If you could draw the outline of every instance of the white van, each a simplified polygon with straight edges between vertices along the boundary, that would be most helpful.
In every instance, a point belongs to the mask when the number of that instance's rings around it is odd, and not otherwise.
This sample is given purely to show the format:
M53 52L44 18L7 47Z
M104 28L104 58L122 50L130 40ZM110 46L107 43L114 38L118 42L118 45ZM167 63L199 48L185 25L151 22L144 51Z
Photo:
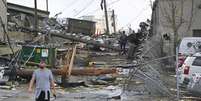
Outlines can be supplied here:
M179 46L179 56L178 65L180 68L183 64L187 56L190 56L198 52L201 52L201 37L186 37L182 39Z
M179 54L185 56L193 55L194 54L198 52L201 52L201 37L185 37L185 39L184 37L180 43L179 48Z

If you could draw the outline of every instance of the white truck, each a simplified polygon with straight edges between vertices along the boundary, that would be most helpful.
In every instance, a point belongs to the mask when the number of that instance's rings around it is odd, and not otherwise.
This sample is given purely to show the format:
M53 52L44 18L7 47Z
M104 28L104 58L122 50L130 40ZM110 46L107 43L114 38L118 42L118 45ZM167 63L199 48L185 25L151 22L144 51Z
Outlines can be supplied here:
M179 48L179 53L180 55L184 55L187 56L192 55L198 52L201 52L201 37L185 37L185 39L184 37L180 43Z

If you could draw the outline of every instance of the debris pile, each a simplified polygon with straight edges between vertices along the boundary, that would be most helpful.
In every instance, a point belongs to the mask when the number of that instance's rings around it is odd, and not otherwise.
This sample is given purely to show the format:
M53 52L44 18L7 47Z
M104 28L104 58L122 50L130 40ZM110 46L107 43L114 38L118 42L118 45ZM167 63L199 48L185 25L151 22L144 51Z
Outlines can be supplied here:
M153 40L152 41L152 37L154 40L156 36L149 37L148 33L146 31L142 30L141 31L141 32L137 34L142 35L142 37L133 37L135 38L134 41L137 40L138 42L138 44L132 45L130 50L135 50L132 56L133 57L128 57L133 60L132 61L133 66L129 68L131 69L130 70L128 78L126 81L124 89L127 92L137 92L140 94L150 94L153 96L172 96L172 95L168 89L163 83L163 82L160 77L161 74L159 73L161 69L162 68L160 68L162 64L158 61L160 61L164 58L160 59L161 56L160 51L160 45L157 44L161 43ZM136 82L141 82L145 85L141 85ZM146 27L142 27L142 29L146 29Z

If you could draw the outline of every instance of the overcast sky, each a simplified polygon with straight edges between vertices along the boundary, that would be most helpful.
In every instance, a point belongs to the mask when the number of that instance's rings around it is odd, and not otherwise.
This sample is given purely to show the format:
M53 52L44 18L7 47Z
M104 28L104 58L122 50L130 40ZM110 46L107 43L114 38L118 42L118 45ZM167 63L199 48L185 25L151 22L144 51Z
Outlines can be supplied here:
M108 5L108 9L114 9L116 14L117 14L117 18L118 28L122 28L123 27L125 28L129 26L130 24L133 29L137 30L138 26L141 21L144 21L151 16L151 11L150 0L107 0ZM49 6L50 16L54 16L56 14L60 12L64 12L58 17L72 17L79 18L80 16L89 15L95 15L98 17L100 16L105 12L101 11L100 4L101 0L49 0ZM6 1L14 3L31 7L34 7L34 0L8 0ZM46 0L38 0L38 8L44 10L46 10Z

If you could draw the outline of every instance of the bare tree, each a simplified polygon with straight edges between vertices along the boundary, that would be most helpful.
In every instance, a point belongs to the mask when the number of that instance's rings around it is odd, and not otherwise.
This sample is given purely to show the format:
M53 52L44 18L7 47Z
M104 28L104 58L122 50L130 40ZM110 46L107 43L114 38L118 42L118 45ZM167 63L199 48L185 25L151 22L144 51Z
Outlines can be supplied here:
M184 22L183 15L183 8L184 0L161 0L161 2L159 6L162 14L163 18L162 24L164 28L165 27L170 28L174 34L174 46L173 50L174 48L174 54L175 52L178 40L178 36L179 32L178 32L180 27L181 27Z

